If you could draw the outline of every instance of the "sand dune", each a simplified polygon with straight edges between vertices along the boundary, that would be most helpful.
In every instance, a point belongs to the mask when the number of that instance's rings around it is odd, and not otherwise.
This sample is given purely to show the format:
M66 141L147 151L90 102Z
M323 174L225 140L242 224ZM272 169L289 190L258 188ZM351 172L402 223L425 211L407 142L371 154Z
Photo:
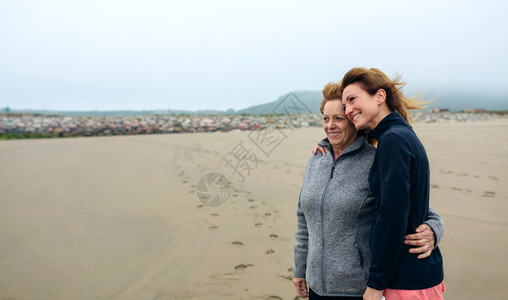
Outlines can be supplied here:
M0 146L0 299L295 299L296 293L291 282L292 250L296 225L296 204L307 160L313 147L323 135L321 128L283 130L284 134L270 138L255 133L243 132L103 137L65 139L3 141ZM508 279L508 239L505 234L508 227L508 120L457 124L418 124L415 129L424 143L430 158L432 179L431 204L446 220L446 232L441 247L445 260L447 299L502 299L508 291L505 283ZM198 199L196 190L202 177L213 172L224 175L230 182L230 191L222 190L224 203L216 207L207 206ZM234 155L243 152L249 159L235 170L226 163L234 164ZM220 188L208 192L222 193Z

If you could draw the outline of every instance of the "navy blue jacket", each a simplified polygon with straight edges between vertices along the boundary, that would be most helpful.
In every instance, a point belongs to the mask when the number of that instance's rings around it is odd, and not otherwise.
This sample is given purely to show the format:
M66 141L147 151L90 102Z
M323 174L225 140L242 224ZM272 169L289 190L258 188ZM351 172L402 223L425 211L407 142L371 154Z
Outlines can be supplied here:
M403 244L404 236L415 232L416 228L428 218L430 169L425 149L408 123L398 113L394 112L384 118L372 132L378 143L376 155L369 176L369 186L375 197L378 208L372 227L371 241L372 261L367 286L380 290L387 288L412 290L432 287L442 282L444 277L441 252L438 247L433 250L431 256L425 259L418 259L416 254L412 254L408 251L411 247Z

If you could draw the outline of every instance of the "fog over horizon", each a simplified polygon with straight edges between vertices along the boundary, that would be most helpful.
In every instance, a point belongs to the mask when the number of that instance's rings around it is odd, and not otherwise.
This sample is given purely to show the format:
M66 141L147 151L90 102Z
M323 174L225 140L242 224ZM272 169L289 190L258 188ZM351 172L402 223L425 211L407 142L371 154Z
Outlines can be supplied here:
M380 68L390 76L400 74L407 85L405 89L409 95L419 92L434 98L443 95L462 95L477 98L478 108L494 106L508 109L508 89L506 71L508 67L508 21L505 14L508 4L502 1L429 1L423 2L393 1L322 1L314 3L303 1L207 1L107 1L19 0L0 3L0 108L44 110L204 110L240 110L254 105L268 103L291 91L320 91L327 82L339 80L350 68L359 66Z

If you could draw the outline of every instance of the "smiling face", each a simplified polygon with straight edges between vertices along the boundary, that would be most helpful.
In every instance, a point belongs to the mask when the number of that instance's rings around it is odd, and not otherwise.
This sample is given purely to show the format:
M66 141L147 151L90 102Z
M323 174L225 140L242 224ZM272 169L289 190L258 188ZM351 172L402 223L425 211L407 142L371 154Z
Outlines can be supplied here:
M378 90L375 95L370 95L367 91L363 89L359 83L351 83L343 90L342 103L346 114L349 120L353 123L357 130L368 129L373 130L384 117L385 115L384 109L386 94L383 89Z
M323 110L323 128L327 135L329 141L334 149L339 149L341 153L346 148L356 139L356 130L354 125L349 121L344 112L342 103L340 99L335 100L331 100L325 103Z

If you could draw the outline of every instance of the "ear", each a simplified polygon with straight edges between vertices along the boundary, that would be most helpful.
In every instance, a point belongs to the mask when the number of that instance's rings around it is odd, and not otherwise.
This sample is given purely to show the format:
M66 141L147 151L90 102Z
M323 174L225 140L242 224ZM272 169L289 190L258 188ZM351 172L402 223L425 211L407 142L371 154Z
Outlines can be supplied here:
M384 103L386 100L386 91L383 89L379 89L376 93L375 98L376 96L376 101L378 105Z

